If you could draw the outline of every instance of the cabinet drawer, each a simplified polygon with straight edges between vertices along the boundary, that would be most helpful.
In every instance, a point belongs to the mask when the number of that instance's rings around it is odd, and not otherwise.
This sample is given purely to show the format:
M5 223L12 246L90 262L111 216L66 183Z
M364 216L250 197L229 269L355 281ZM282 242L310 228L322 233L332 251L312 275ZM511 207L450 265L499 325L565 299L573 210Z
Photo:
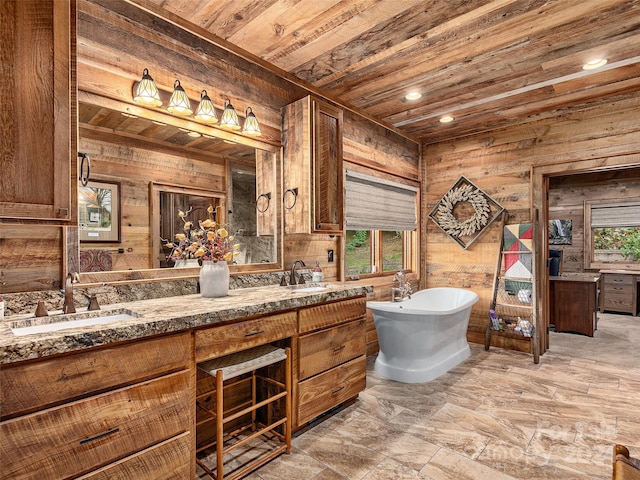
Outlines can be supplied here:
M156 377L162 374L187 368L190 360L190 335L185 333L134 343L84 351L67 356L33 362L2 365L0 369L0 403L2 407L2 418L6 419L56 405L109 389Z
M299 338L299 364L298 369L300 381L359 356L365 354L366 339L365 320L361 319L343 325L305 335Z
M364 296L357 298L320 305L303 309L299 311L299 334L322 328L333 326L348 321L357 319L364 316L366 312L366 299Z
M301 425L347 400L354 397L366 388L366 356L362 355L354 360L299 383L298 390L298 424Z
M190 433L186 432L175 438L166 441L135 454L121 461L112 464L78 478L77 480L100 480L123 479L150 480L183 480L190 477L191 468Z
M603 303L603 308L606 310L610 310L626 312L633 312L633 305L631 293L632 292L619 294L620 293L611 293L607 290Z
M605 287L610 286L622 286L620 285L630 286L634 283L635 279L633 275L626 275L604 274L604 283Z
M195 336L195 347L196 363L238 351L292 336L296 334L296 312L288 312L281 314L274 315L196 331Z
M86 473L189 430L190 418L189 371L182 371L153 380L2 422L0 426L0 463L2 467L1 479L23 479L66 478Z

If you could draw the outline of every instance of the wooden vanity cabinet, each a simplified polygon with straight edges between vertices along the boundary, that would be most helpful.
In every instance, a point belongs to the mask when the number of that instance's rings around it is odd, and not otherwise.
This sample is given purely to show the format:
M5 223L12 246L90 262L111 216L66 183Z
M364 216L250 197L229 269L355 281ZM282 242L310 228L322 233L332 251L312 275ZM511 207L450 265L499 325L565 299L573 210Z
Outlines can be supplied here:
M602 280L601 285L601 303L603 311L608 311L626 313L630 313L634 316L638 314L638 303L637 299L638 285L640 278L640 273L616 271L608 271L604 270L600 272Z
M283 113L283 129L282 134L284 155L283 168L284 185L283 206L285 233L289 234L302 233L317 233L342 234L344 221L343 154L343 111L310 95L285 107Z
M26 0L21 1L5 1L0 9L0 44L0 57L3 70L0 80L3 99L0 105L0 122L3 126L0 152L3 162L0 178L0 220L35 220L71 226L77 219L76 194L77 137L76 133L75 50L76 0Z
M87 479L129 478L144 479L193 478L192 411L191 337L189 333L179 334L89 350L37 361L3 365L0 371L2 414L0 442L0 479L80 478Z
M295 424L299 427L346 401L356 397L366 386L366 301L365 296L301 309L298 314L298 323L297 367L295 372L297 391L294 395L294 407L297 417Z

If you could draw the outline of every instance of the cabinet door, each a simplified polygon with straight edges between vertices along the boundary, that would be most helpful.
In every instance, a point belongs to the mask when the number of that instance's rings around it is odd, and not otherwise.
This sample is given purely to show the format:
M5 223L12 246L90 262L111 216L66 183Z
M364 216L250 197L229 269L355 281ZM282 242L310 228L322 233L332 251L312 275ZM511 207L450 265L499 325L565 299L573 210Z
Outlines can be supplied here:
M306 97L285 107L283 114L283 129L282 133L284 156L284 165L283 176L284 182L283 207L285 234L307 233L322 233L341 234L343 230L343 163L342 130L343 116L341 110L311 97Z
M344 193L343 189L342 111L338 109L319 101L313 101L313 119L314 123L313 134L313 158L314 224L312 229L317 232L330 233L342 233L343 227L343 203Z
M76 221L76 187L75 174L76 162L75 108L72 112L72 104L75 100L75 74L72 74L73 58L75 54L75 0L23 0L19 1L3 1L0 5L1 41L0 58L4 71L0 78L0 88L3 100L0 105L0 122L3 126L0 152L3 159L3 169L0 178L0 219L19 219L52 220L60 224L70 224Z

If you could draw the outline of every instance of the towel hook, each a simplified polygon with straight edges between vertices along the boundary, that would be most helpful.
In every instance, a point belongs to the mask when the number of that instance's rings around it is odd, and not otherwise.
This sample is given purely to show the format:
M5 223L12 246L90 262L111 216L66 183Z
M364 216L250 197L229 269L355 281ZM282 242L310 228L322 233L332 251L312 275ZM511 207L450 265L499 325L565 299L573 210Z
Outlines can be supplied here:
M84 153L78 152L78 158L81 158L80 168L79 179L82 185L83 186L87 186L90 178L90 160L88 154ZM85 160L86 162L86 175L84 174L85 168Z

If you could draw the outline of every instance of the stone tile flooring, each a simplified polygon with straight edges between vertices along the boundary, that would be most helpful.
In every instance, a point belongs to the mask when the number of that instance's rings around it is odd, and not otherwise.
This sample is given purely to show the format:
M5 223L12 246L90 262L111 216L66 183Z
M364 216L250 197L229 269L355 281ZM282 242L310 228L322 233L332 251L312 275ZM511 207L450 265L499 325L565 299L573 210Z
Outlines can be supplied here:
M409 385L384 379L373 371L374 356L368 359L367 388L355 403L324 421L294 437L291 454L278 457L246 478L252 480L450 480L557 479L570 480L611 478L612 447L616 443L623 443L630 448L632 456L640 456L640 369L617 367L612 364L549 352L541 356L539 364L535 365L530 355L493 348L487 353L481 345L472 345L472 356L452 371L427 384Z

